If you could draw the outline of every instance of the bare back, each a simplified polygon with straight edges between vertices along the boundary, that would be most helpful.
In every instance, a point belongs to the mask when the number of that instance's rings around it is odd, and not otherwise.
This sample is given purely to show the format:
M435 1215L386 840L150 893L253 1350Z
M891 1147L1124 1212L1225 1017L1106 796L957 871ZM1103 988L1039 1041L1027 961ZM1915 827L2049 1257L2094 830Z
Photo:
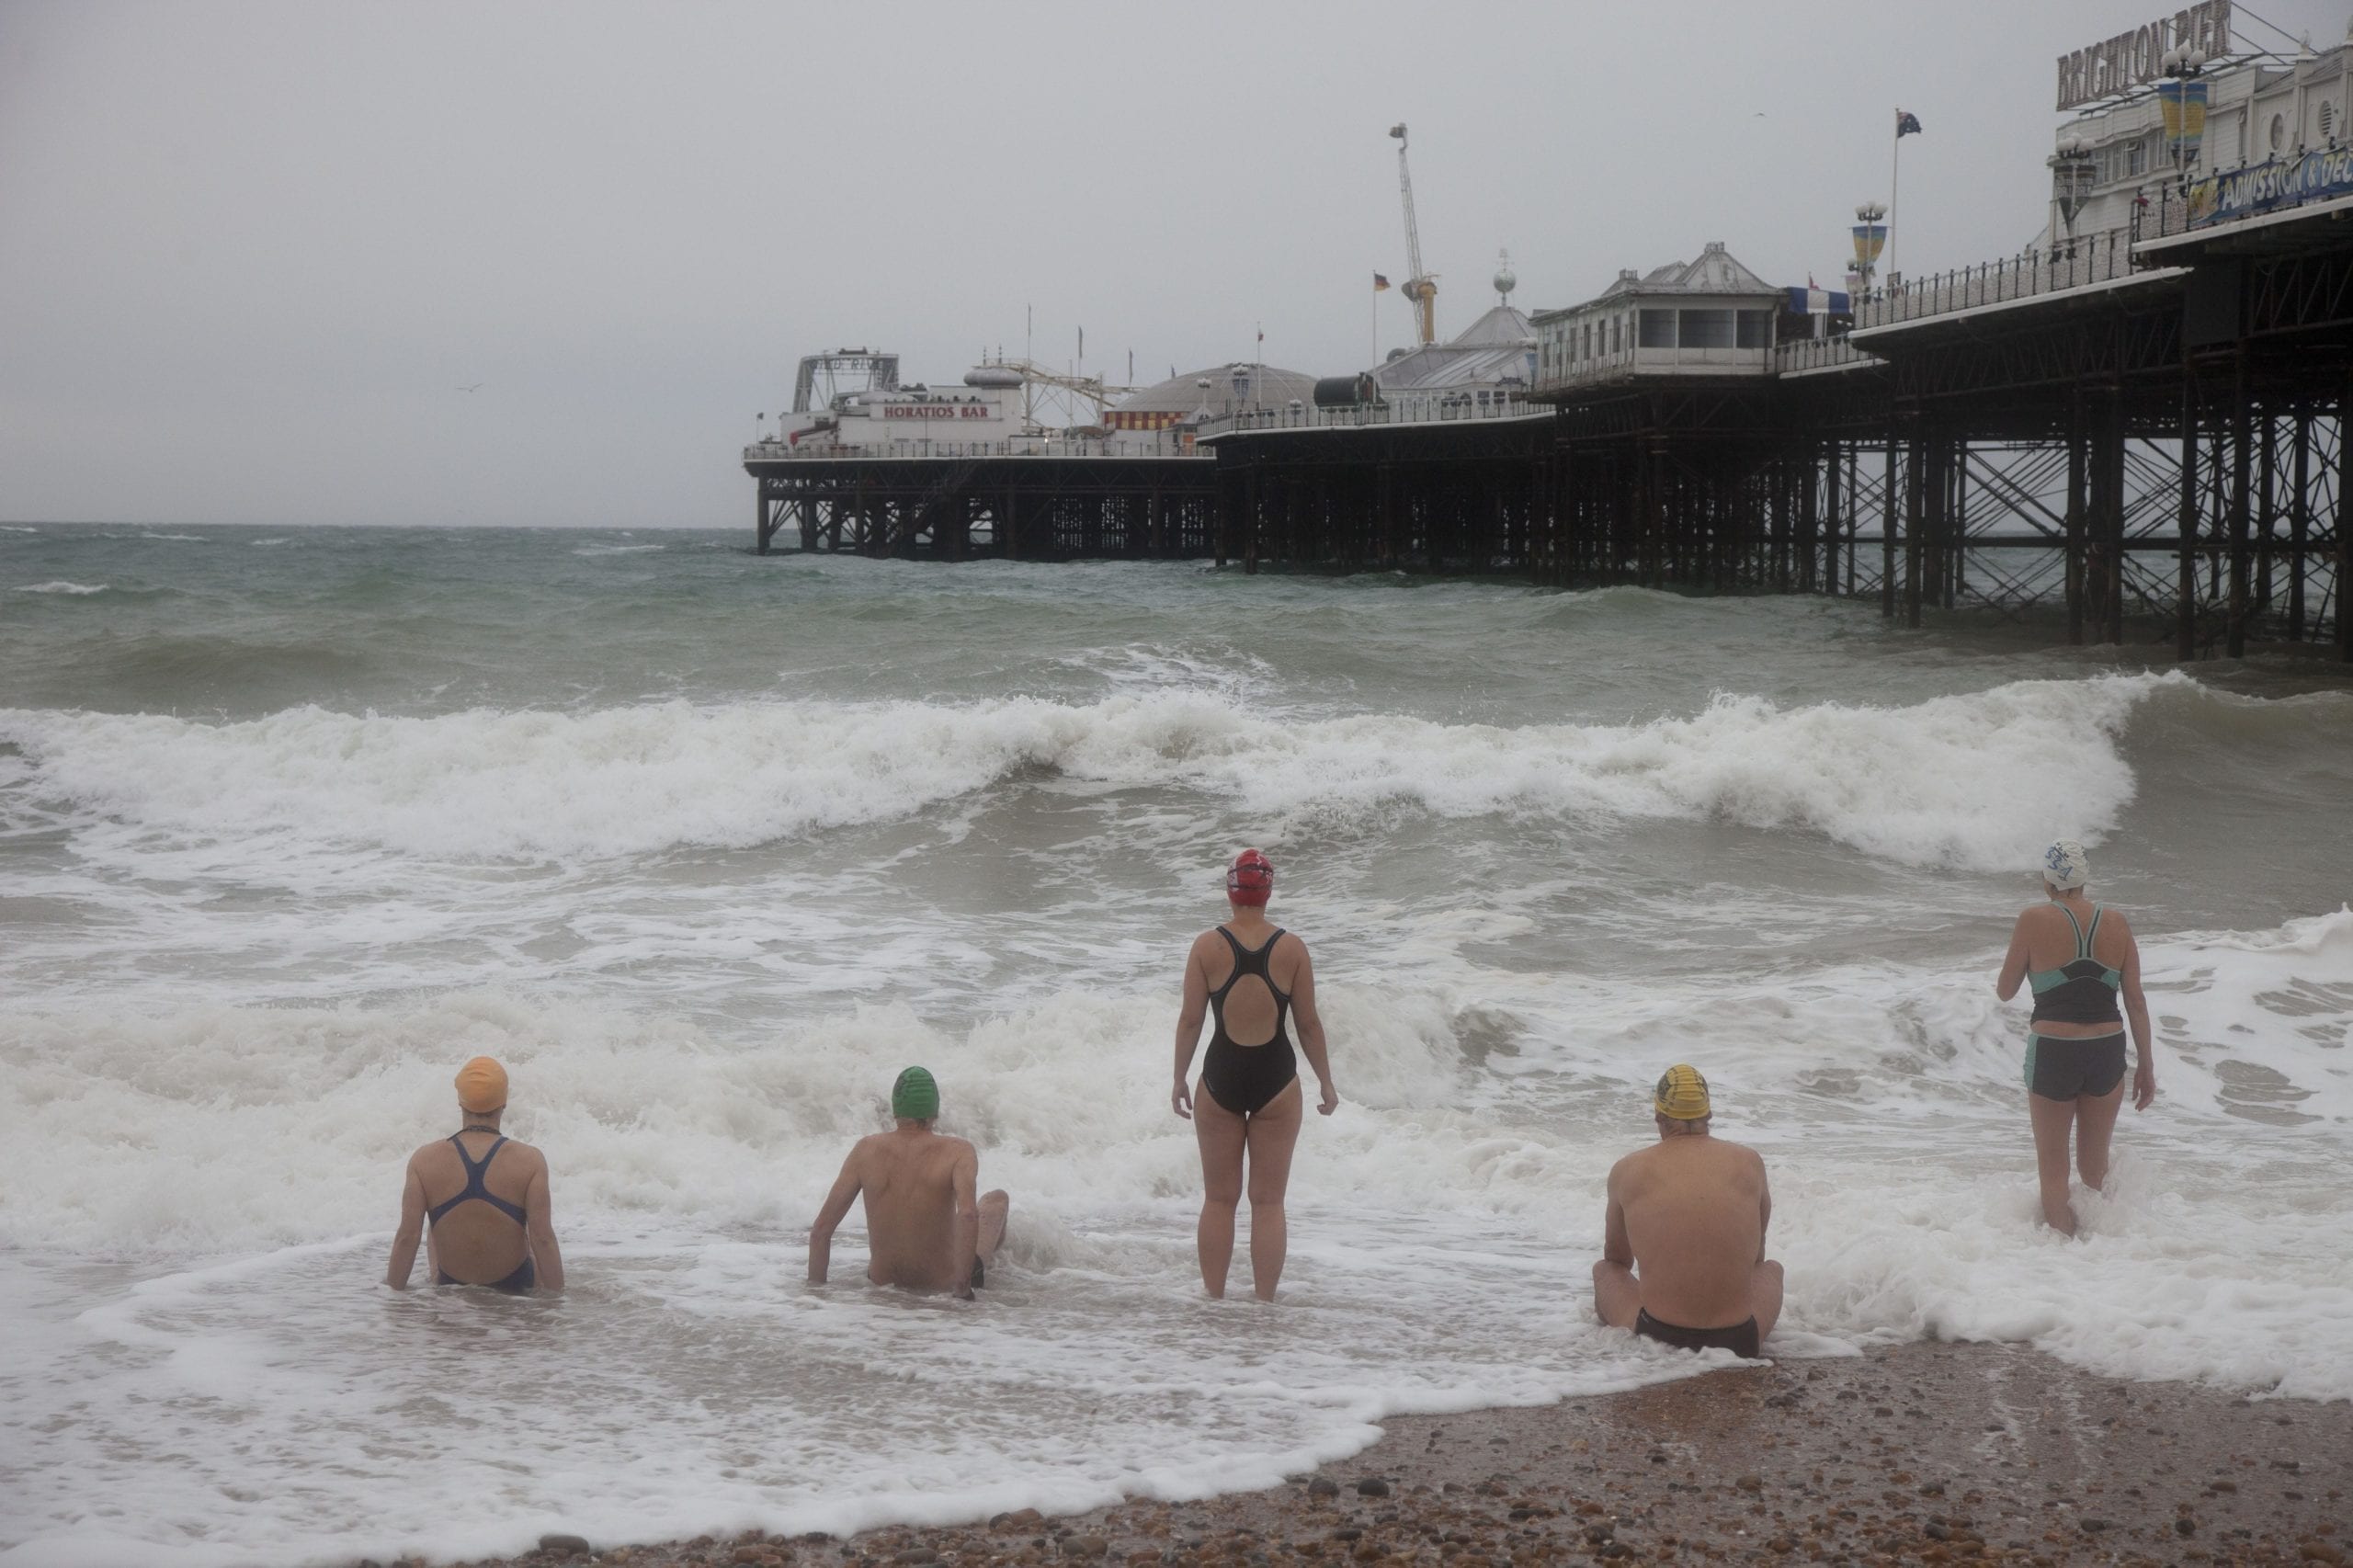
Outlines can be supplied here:
M1251 1049L1272 1042L1276 1035L1280 1009L1274 994L1256 973L1240 975L1223 1000L1222 1016L1229 1038L1237 1045ZM1190 960L1199 968L1208 993L1214 994L1234 976L1237 961L1233 949L1215 927L1200 935L1194 943ZM1299 992L1301 972L1306 961L1306 945L1296 935L1286 931L1268 955L1267 970L1275 983L1288 997ZM1237 918L1224 926L1245 949L1256 949L1274 936L1276 927L1262 918L1251 921Z
M488 1283L511 1275L531 1253L528 1227L491 1203L475 1200L458 1203L429 1227L429 1256L436 1270L465 1283ZM482 1181L490 1195L529 1212L534 1184L544 1186L548 1166L537 1148L508 1139L501 1144L497 1131L472 1128L460 1134L470 1155L478 1161L495 1146ZM423 1188L424 1205L428 1212L465 1192L468 1185L464 1165L450 1140L442 1138L415 1152L409 1168Z
M869 1232L869 1278L877 1283L926 1290L954 1290L964 1284L971 1259L959 1252L956 1231L959 1194L970 1204L977 1180L977 1154L965 1140L916 1130L896 1130L863 1138L853 1151L848 1169L858 1184Z
M1752 1271L1762 1259L1769 1200L1763 1162L1752 1149L1703 1134L1667 1137L1620 1160L1608 1176L1611 1220L1621 1220L1636 1263L1643 1308L1661 1320L1692 1327L1713 1327L1741 1323L1752 1314Z

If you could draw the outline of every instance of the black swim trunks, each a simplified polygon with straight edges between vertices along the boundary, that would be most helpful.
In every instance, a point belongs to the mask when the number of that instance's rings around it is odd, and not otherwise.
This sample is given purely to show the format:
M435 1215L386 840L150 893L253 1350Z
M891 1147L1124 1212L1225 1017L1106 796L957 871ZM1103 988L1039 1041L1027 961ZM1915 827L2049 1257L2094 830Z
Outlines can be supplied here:
M1721 1328L1693 1329L1665 1323L1644 1311L1639 1312L1633 1333L1674 1347L1693 1350L1725 1347L1743 1358L1758 1358L1760 1344L1756 1322L1753 1316L1740 1324Z
M2104 1096L2116 1089L2123 1077L2126 1061L2125 1035L2120 1032L2086 1039L2058 1038L2029 1032L2024 1067L2025 1084L2032 1095L2059 1101Z

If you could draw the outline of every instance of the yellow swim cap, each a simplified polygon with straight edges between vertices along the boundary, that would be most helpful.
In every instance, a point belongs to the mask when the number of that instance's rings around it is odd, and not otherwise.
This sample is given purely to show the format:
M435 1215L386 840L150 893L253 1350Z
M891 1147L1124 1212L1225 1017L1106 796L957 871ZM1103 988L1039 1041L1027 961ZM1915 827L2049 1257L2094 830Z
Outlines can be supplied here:
M1708 1085L1703 1074L1688 1064L1677 1064L1669 1068L1657 1082L1654 1096L1654 1108L1658 1114L1673 1119L1688 1121L1707 1119L1711 1113Z
M456 1076L455 1083L461 1108L469 1113L484 1114L503 1109L506 1104L508 1093L507 1074L499 1062L488 1056L479 1056L466 1062Z

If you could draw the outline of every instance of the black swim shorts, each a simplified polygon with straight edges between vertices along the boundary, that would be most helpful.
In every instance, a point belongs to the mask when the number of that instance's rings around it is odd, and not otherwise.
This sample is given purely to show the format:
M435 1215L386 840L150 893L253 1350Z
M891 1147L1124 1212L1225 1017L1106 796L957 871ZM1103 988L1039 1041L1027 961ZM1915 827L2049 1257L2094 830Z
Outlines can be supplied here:
M1633 1330L1635 1334L1675 1347L1694 1350L1723 1347L1745 1358L1758 1358L1761 1343L1754 1316L1741 1324L1726 1327L1694 1329L1665 1323L1640 1310Z
M2121 1032L2087 1039L2055 1038L2029 1032L2024 1067L2025 1085L2033 1095L2058 1101L2103 1096L2115 1090L2124 1075L2126 1058L2125 1035Z

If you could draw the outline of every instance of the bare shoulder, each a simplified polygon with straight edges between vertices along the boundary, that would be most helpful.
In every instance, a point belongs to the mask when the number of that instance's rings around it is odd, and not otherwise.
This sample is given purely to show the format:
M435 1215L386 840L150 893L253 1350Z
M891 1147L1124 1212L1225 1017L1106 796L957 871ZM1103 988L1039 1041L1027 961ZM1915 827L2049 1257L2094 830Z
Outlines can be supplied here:
M1302 962L1308 959L1308 948L1303 939L1294 931L1285 928L1278 940L1276 952Z
M544 1170L548 1165L543 1152L532 1145L509 1139L507 1150L528 1166Z
M1619 1158L1612 1165L1608 1180L1613 1191L1623 1178L1635 1175L1646 1166L1656 1146L1653 1145L1637 1149Z

